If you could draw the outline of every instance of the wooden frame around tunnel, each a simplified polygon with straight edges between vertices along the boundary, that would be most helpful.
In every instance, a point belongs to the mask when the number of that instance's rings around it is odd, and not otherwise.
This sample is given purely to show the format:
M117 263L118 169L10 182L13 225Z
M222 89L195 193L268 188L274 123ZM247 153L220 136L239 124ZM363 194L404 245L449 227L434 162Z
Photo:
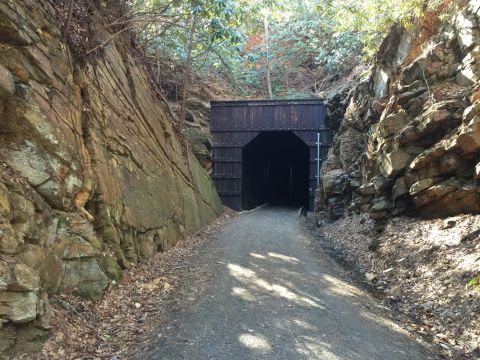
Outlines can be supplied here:
M332 135L327 119L325 106L322 99L311 99L309 100L266 100L244 101L225 101L211 102L211 116L210 127L213 138L213 177L218 192L224 205L236 210L242 210L242 168L242 149L259 134L266 131L291 131L303 141L310 149L309 189L309 211L313 211L316 186L317 166L317 134L320 134L320 163L326 158Z

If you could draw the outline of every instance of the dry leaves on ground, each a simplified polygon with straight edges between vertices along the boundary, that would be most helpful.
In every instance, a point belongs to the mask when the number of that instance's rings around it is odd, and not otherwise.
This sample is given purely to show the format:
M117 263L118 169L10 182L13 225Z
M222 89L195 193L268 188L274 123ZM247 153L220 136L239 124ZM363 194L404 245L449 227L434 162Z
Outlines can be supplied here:
M461 215L445 219L423 220L402 217L389 220L384 231L380 234L376 234L374 223L367 215L347 217L330 224L326 224L317 230L318 239L338 256L352 264L365 275L365 279L380 292L388 305L407 315L413 321L407 326L410 330L428 337L449 357L476 359L480 358L480 287L474 283L480 272L480 215Z
M52 335L38 354L23 354L16 359L109 359L124 359L129 349L140 342L148 340L153 330L158 324L156 317L162 310L162 302L176 284L177 278L176 274L188 265L189 260L204 243L208 241L218 228L229 221L236 214L230 210L225 210L224 214L210 225L185 240L181 241L171 250L158 254L146 263L138 265L124 272L120 283L111 282L110 287L103 299L99 301L85 301L71 294L60 293L51 299L54 311Z

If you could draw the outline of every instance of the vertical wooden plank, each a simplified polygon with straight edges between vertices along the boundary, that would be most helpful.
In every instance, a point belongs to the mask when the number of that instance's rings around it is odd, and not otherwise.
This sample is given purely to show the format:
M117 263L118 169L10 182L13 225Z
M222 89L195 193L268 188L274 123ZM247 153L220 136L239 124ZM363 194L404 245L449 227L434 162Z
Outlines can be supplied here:
M215 181L219 192L224 193L221 200L227 205L240 211L242 202L241 192L242 176L242 148L262 131L273 131L304 130L296 132L297 136L310 146L310 167L309 172L310 182L309 186L310 206L313 206L313 196L316 185L316 148L315 144L318 131L326 125L326 111L324 105L316 101L298 101L280 102L270 101L266 102L250 101L243 102L223 102L216 104L212 103L211 116L211 126L213 141L213 178L218 177ZM328 145L331 141L331 131L321 130L321 141L323 145L320 150L320 158L324 159L327 155Z

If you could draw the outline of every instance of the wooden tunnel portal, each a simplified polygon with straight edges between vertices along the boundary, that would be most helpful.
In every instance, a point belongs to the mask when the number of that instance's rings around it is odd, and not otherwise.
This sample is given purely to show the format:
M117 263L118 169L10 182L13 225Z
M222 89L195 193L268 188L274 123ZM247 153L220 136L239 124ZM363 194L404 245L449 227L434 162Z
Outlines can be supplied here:
M315 191L317 186L317 157L320 165L326 157L331 140L331 132L328 126L325 106L320 98L309 100L283 100L225 101L211 102L211 120L210 125L213 138L213 178L223 204L237 210L247 210L266 202L303 206L309 211L313 211Z

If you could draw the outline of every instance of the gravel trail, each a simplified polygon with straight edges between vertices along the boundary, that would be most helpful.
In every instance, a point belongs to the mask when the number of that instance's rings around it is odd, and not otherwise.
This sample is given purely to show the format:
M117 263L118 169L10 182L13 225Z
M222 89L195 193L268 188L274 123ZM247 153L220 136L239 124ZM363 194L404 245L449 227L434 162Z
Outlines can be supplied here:
M158 319L159 326L151 341L139 347L137 353L139 359L337 359L385 360L390 359L435 359L434 355L386 317L376 301L350 281L346 273L326 255L314 250L310 244L311 238L300 229L297 208L263 207L240 215L222 228L192 261L165 303L165 317Z

